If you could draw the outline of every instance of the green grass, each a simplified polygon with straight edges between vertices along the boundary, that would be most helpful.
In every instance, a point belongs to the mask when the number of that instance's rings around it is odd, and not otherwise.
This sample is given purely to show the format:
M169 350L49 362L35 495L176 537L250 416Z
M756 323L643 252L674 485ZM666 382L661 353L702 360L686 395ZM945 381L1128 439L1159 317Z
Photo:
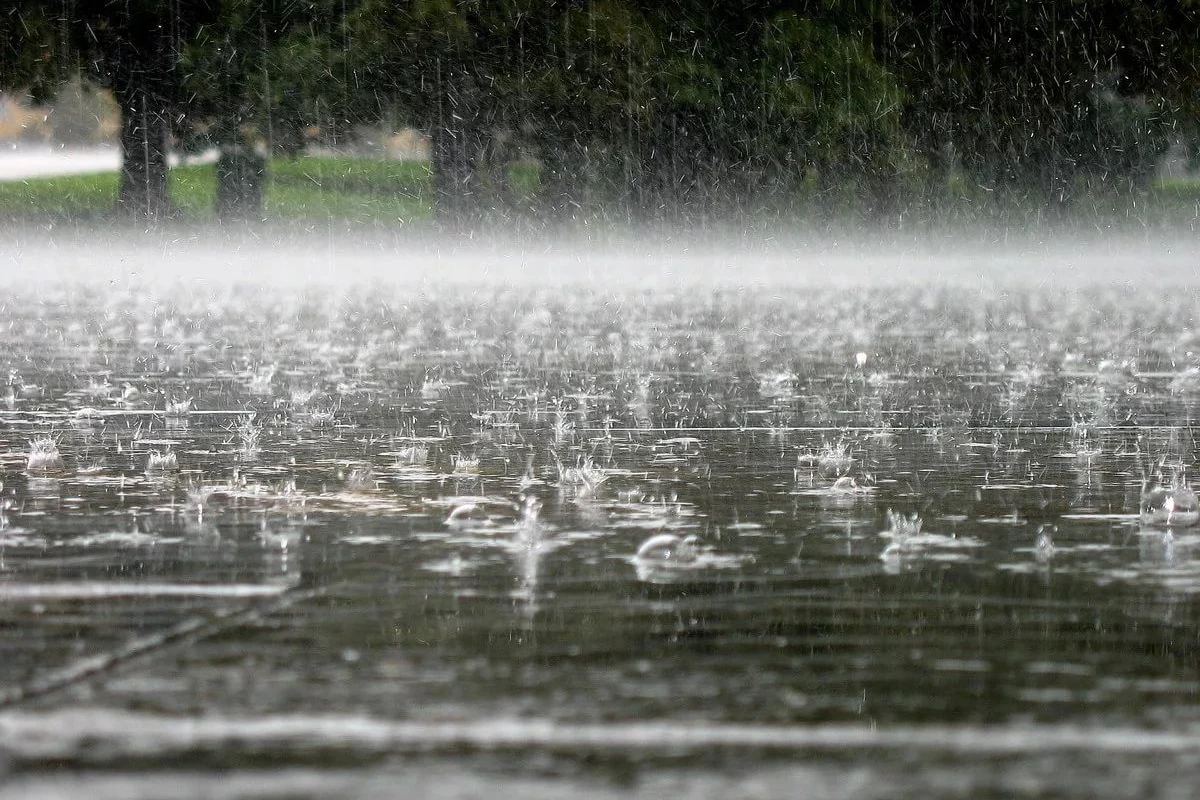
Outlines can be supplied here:
M333 222L382 227L431 220L433 199L430 169L426 162L395 161L337 156L304 156L271 160L265 190L265 217L272 222ZM115 172L6 182L0 182L0 220L86 223L112 221L118 182ZM1200 181L1192 180L1161 180L1145 193L1103 193L1081 197L1067 215L1085 224L1102 226L1146 223L1181 224L1193 227L1200 223ZM214 222L214 203L216 180L214 165L186 165L170 170L170 195L184 222ZM527 209L535 207L540 181L536 163L511 164L506 177L509 188L508 204ZM955 200L952 186L943 210L949 220L971 221L980 212L986 218L992 198L964 193ZM803 221L819 215L814 201L825 207L840 207L830 197L801 197L788 217ZM1005 218L1019 223L1021 218L1009 209ZM858 197L849 186L847 205Z
M429 218L431 214L430 174L428 164L334 157L304 156L290 159L275 159L270 163L265 194L265 211L268 219L305 221L333 219L371 223L395 223ZM118 188L118 176L115 172L84 175L51 177L0 183L0 218L23 220L102 220L112 215ZM214 165L187 165L173 168L168 176L171 199L185 220L203 222L214 220L216 173Z
M216 188L216 176L215 167L211 165L187 165L172 169L169 173L169 190L172 201L187 219L206 220L215 219L214 201ZM115 200L115 194L110 200L110 206Z
M394 161L345 157L317 156L303 156L289 159L275 159L270 163L271 182L280 185L352 194L396 193L418 195L428 192L431 178L430 167L426 162Z
M118 186L118 176L114 173L105 173L4 182L0 182L0 207L7 216L35 218L92 218L106 215L113 205Z
M1200 180L1176 179L1169 179L1158 182L1150 193L1151 199L1169 205L1200 205Z
M341 157L302 156L292 159L274 159L269 167L270 177L265 202L268 217L288 219L336 218L369 222L403 222L431 217L432 199L429 165L421 162L387 161Z

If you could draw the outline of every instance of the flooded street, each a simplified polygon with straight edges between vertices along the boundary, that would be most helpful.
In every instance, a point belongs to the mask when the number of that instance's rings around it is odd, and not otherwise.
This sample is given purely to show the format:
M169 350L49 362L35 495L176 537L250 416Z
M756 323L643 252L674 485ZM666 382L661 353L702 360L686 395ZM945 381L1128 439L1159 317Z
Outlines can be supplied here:
M1200 532L1190 491L1200 397L1196 293L1118 283L1053 291L972 284L843 289L717 280L643 290L606 285L602 270L574 287L480 283L313 282L81 280L68 262L62 276L6 290L0 424L0 797L364 797L589 796L804 797L1189 796L1200 773Z

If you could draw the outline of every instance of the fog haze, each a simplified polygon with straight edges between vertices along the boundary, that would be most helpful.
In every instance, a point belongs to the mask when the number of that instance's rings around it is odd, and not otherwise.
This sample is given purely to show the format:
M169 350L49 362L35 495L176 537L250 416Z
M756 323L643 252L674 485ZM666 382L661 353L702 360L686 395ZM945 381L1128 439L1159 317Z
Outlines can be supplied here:
M497 237L482 241L463 236L352 234L342 232L183 229L154 232L118 233L11 231L0 245L0 281L11 284L31 281L258 282L282 286L380 281L403 284L448 281L470 285L508 283L643 288L704 285L761 287L819 285L869 286L920 283L1072 287L1100 283L1128 283L1134 290L1195 281L1200 258L1194 234L1174 232L1039 235L966 233L925 236L890 233L884 237L820 236L759 237L698 232L640 237L609 234L601 238Z

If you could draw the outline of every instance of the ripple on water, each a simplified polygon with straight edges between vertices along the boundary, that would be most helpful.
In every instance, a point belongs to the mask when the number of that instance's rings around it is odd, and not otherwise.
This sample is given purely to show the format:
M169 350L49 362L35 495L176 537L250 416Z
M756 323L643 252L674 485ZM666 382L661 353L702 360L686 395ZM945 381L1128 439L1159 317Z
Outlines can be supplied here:
M267 751L312 748L498 747L667 752L671 741L705 761L710 747L924 753L949 762L969 754L1136 753L1139 723L1195 715L1190 665L1178 649L1195 627L1199 543L1193 535L1136 530L1140 478L1192 459L1193 393L1170 390L1195 313L1188 293L1057 294L882 290L631 294L427 286L414 293L389 286L318 292L288 286L228 291L207 284L182 290L44 288L7 306L9 358L24 370L8 394L0 456L0 592L20 664L41 669L38 635L59 641L100 626L115 642L151 623L114 599L210 599L138 606L236 609L302 581L341 596L189 648L186 658L146 659L133 681L88 684L98 704L220 710L243 700L264 715L198 729L119 718L128 742L94 722L89 742L113 740L113 758L258 742ZM684 564L633 556L644 539L696 535L699 552ZM459 728L320 716L318 709L366 708L412 721L453 707ZM53 439L66 468L51 477L27 474L30 441ZM547 711L575 720L661 714L691 720L589 727L536 722ZM1082 651L1095 671L1128 680L1129 700L1071 669ZM879 531L887 508L922 516L933 530ZM77 617L32 625L26 609L55 599ZM124 403L143 402L192 401L185 420ZM382 658L404 662L413 680L374 680ZM1117 388L1101 380L1101 360L1133 361ZM177 455L177 469L144 474L153 448ZM46 747L72 746L72 721L60 717ZM1014 724L1018 719L1065 719L1086 732ZM777 729L714 724L734 718L779 721ZM1058 524L1051 548L1037 549L1035 531ZM480 721L497 707L523 720ZM964 722L947 728L901 723L929 719ZM330 656L350 648L363 656L352 665ZM793 725L834 716L855 725ZM852 755L846 761L870 771L873 759ZM1146 753L1178 752L1160 738ZM286 707L314 714L272 717Z

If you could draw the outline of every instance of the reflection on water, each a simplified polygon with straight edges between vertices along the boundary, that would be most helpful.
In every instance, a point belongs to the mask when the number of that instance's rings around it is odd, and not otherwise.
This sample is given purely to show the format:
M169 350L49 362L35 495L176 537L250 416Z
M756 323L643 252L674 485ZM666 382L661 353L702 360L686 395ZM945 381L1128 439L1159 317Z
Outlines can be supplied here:
M20 749L12 722L75 705L185 719L208 713L238 724L279 714L441 723L511 719L605 726L659 722L722 736L742 725L781 725L804 751L826 730L918 730L966 724L980 739L1024 727L1069 724L1084 736L1069 749L1085 753L1106 729L1166 731L1184 741L1200 720L1196 650L1200 549L1188 476L1195 454L1190 322L1197 310L1185 294L957 295L950 291L775 294L733 291L658 297L495 290L404 295L386 287L330 293L214 287L141 293L63 286L8 300L7 394L0 421L0 673L23 717L0 716L0 744L16 763L86 759L66 735L43 752ZM288 756L324 769L322 746ZM352 738L344 747L363 756L379 746ZM131 744L113 759L158 757ZM209 757L235 761L219 742ZM926 751L953 752L952 737ZM758 748L735 737L720 747ZM526 727L530 747L548 746Z

